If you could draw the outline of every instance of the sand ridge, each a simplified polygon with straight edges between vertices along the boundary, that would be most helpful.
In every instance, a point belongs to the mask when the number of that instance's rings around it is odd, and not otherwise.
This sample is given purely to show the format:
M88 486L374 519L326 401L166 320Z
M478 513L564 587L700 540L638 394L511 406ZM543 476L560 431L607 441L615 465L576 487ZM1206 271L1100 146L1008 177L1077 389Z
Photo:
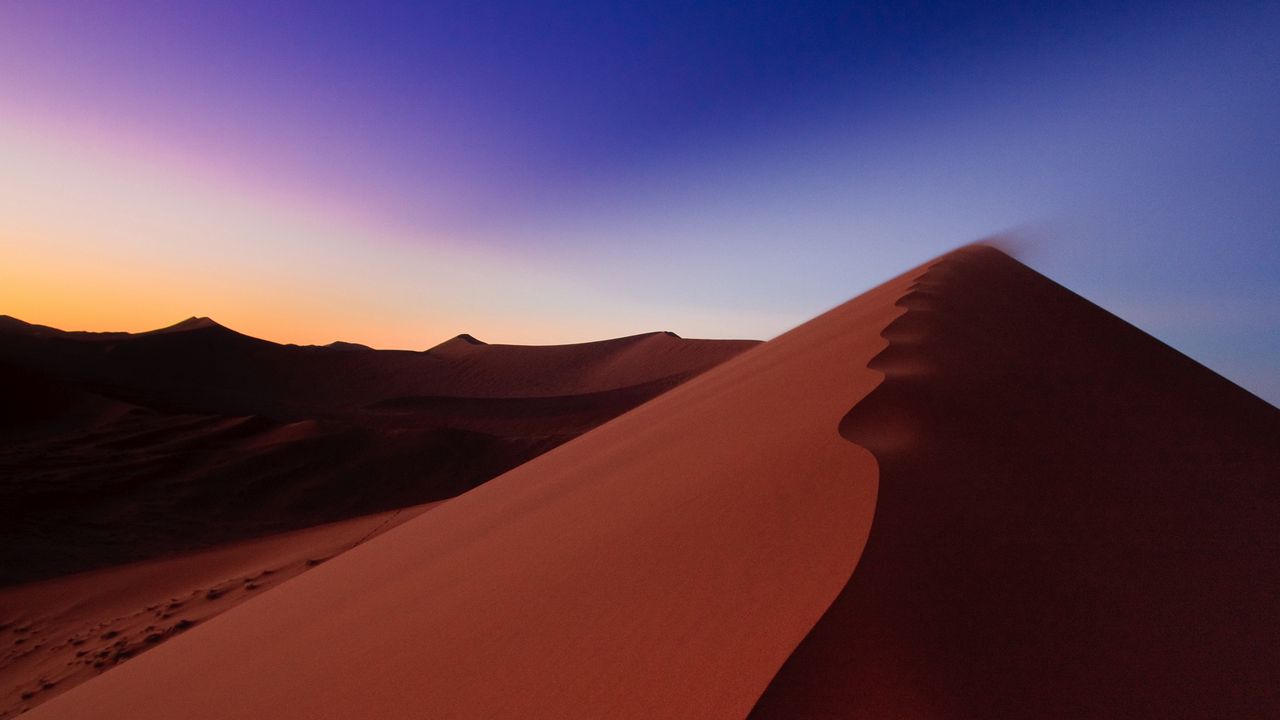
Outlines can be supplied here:
M453 717L742 717L849 577L870 527L878 480L874 457L836 432L841 417L882 380L866 363L886 345L879 332L903 311L893 304L913 282L910 273L731 361L466 494L36 709L35 716L65 717L91 706L99 717L246 717L267 711L282 717L418 716Z
M882 473L873 529L857 569L836 601L786 663L752 712L753 718L1116 717L1268 717L1280 714L1274 674L1280 658L1274 589L1280 581L1279 411L1138 330L993 249L975 246L942 259L898 303L909 310L883 332L891 344L872 363L887 379L842 420L841 433L875 453Z

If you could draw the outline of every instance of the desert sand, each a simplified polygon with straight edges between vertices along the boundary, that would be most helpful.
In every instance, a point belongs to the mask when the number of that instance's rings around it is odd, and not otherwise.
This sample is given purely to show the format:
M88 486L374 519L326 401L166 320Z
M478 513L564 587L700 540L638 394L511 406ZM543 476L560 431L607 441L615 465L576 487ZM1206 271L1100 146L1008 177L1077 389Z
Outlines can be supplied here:
M211 550L97 570L0 590L0 613L7 642L0 653L0 718L6 718L51 698L154 647L183 632L433 507L433 503L347 520L283 534L227 544Z
M663 332L566 346L488 345L463 335L424 352L378 351L352 344L299 348L248 338L203 317L140 334L68 332L0 317L0 448L0 633L7 639L0 661L0 718L30 707L156 647L176 635L372 536L598 425L758 343L688 340Z
M876 462L869 452L839 436L842 416L880 382L881 374L866 365L888 344L878 333L904 311L893 304L913 282L905 276L761 347L749 351L620 417L140 656L32 711L71 715L90 706L99 717L223 717L265 713L287 717L412 716L457 717L690 717L745 716L777 669L826 609L852 572L875 511Z
M752 717L1209 718L1280 717L1280 412L1174 350L993 249L973 247L935 263L899 304L908 310L884 332L891 346L871 363L887 380L839 424L842 435L874 452L882 468L872 537L849 584L766 690Z
M441 503L214 617L32 709L30 718L629 717L1264 717L1280 715L1275 588L1280 587L1280 517L1275 480L1280 469L1280 412L1122 321L990 247L974 245L929 262L763 345L751 349L452 500ZM482 345L461 337L439 350L462 358ZM567 371L561 386L581 392L604 390ZM500 378L484 378L496 398L512 396ZM302 555L281 546L271 564L277 564ZM242 564L229 574L241 585L251 576Z

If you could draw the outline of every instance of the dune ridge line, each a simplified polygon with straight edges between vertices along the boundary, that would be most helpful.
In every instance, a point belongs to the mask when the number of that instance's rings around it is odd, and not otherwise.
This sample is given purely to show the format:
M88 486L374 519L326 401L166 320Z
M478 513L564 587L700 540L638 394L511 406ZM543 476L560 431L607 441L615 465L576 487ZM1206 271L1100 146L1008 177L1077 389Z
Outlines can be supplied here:
M1274 672L1280 665L1280 629L1275 622L1274 588L1280 580L1280 498L1274 472L1280 465L1280 411L1115 316L991 247L972 246L942 257L901 302L910 309L885 330L890 344L873 361L886 379L841 420L841 433L874 453L881 472L873 527L851 580L778 672L752 711L753 718L869 717L890 718L1268 717L1280 715Z
M425 711L439 717L744 717L782 664L847 582L866 539L876 501L878 474L872 453L837 435L838 419L884 379L865 364L886 346L879 332L904 310L894 305L914 280L910 272L712 370L453 500L370 541L33 710L34 717L70 717L91 707L98 717L250 717L270 711L280 717L417 716Z

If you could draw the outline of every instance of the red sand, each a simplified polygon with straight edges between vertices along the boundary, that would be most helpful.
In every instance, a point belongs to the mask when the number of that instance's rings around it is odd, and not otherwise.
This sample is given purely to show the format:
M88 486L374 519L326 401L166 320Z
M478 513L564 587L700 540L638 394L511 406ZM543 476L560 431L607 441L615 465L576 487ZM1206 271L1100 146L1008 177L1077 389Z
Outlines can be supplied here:
M736 359L250 602L32 711L63 718L90 710L101 718L350 717L741 717L848 578L869 529L876 488L875 460L836 432L841 417L881 379L866 363L886 345L878 332L903 311L892 304L910 285L904 277Z
M835 603L771 683L752 715L756 718L1028 718L1280 718L1280 412L1157 341L991 248L972 248L938 262L899 304L910 309L884 332L892 345L872 362L888 379L842 421L841 433L876 453L882 472L873 530L856 572Z
M1278 533L1279 412L1159 343L993 250L973 247L908 273L308 572L32 710L31 718L630 717L1215 717L1276 716ZM464 356L475 346L463 338L441 351Z

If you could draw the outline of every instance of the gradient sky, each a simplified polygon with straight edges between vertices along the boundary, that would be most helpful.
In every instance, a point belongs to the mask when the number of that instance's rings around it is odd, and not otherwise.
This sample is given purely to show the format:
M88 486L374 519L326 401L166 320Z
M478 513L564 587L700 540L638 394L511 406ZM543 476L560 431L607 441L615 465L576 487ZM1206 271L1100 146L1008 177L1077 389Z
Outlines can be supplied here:
M463 330L493 342L554 343L668 329L686 336L767 338L959 243L1016 230L1023 260L1272 402L1280 403L1280 11L1278 3L641 3L61 2L0 3L0 313L71 329L142 330L205 314L249 334L286 342L323 343L338 338L385 347L425 348Z

